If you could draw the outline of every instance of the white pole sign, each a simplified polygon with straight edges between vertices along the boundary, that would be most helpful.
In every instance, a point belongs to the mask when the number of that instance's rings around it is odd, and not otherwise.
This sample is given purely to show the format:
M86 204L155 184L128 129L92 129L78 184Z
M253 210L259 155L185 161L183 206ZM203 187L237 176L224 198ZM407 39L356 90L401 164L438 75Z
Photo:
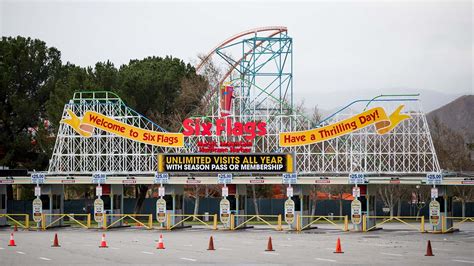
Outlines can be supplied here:
M362 210L362 205L360 201L356 199L354 199L351 203L351 222L355 225L357 225L361 223L361 212L362 214L361 208Z
M165 187L161 186L158 188L158 193L160 197L164 197L165 195Z
M41 187L40 186L36 186L35 189L35 194L33 194L37 197L40 197L41 195Z
M287 199L285 202L284 206L285 208L285 220L288 224L292 224L294 222L295 210L295 202L291 199Z
M97 186L96 189L96 195L97 197L101 197L102 195L102 187L101 186Z
M222 197L227 197L228 195L228 187L224 186L223 188L222 186Z
M293 187L287 187L287 192L286 190L287 194L286 192L288 198L294 197L293 196Z
M434 200L432 200L429 205L429 212L430 224L434 226L438 225L439 224L440 214L440 204L438 201Z
M229 226L230 218L230 201L224 198L220 202L220 220L223 225L227 227Z
M431 191L431 198L434 199L438 198L438 188L432 188Z
M97 223L101 223L103 222L104 214L104 204L103 200L99 198L94 201L94 219Z
M165 200L160 198L160 199L157 200L156 205L156 217L158 222L163 223L166 221L166 202Z
M41 199L37 198L36 197L33 201L33 220L37 223L41 222L42 218L42 203Z
M353 197L355 198L359 198L360 196L360 187L353 187L352 192Z

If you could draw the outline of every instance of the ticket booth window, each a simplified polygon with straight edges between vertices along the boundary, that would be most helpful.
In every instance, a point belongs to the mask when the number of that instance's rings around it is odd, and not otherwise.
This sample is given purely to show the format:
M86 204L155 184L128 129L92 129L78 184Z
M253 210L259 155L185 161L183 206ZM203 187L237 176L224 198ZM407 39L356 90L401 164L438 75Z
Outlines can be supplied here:
M173 208L172 195L166 195L162 198L166 201L166 209L169 210L173 210Z
M111 204L110 195L104 195L100 198L104 201L104 209L106 210L110 210L111 208Z
M6 194L2 194L0 195L1 197L1 205L0 209L6 209Z
M120 209L121 207L121 197L123 196L119 195L113 195L113 201L114 199L113 203L114 209Z
M47 210L51 209L50 208L50 199L49 195L41 195L40 198L42 202L42 209Z
M60 209L61 201L61 196L59 195L53 194L53 209Z

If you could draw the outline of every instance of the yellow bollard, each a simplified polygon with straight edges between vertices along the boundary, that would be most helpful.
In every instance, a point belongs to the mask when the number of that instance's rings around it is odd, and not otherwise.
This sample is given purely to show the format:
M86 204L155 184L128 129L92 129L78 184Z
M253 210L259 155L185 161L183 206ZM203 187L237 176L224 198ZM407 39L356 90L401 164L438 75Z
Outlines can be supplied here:
M348 231L348 215L345 215L344 220L344 231Z
M425 221L425 217L423 216L421 217L420 232L424 233L422 232L425 232L425 223L424 225Z
M46 228L46 216L43 212L41 222L41 226L42 230L45 230Z
M234 230L235 226L234 216L232 213L230 216L230 230Z
M213 229L216 230L217 230L217 214L214 214L213 217Z
M443 214L441 217L441 232L444 233L446 232L445 217Z
M296 225L296 229L297 231L301 231L302 230L301 227L300 219L301 219L299 214L297 214Z
M365 232L367 231L366 219L366 215L363 215L362 218L363 227L362 225L362 231Z
M153 227L153 221L152 214L149 214L149 219L148 224L149 222L149 228L147 229L151 230Z
M278 228L277 226L278 231L282 231L282 218L280 213L278 216Z
M166 219L167 217L166 225L166 229L169 230L170 230L171 226L171 215L169 214L167 214Z
M91 213L87 214L87 228L89 229L91 226L91 214L89 214Z
M104 213L103 218L103 222L102 229L105 230L107 229L107 215L108 214Z
M29 229L29 216L30 215L26 214L25 221L25 225L26 229Z

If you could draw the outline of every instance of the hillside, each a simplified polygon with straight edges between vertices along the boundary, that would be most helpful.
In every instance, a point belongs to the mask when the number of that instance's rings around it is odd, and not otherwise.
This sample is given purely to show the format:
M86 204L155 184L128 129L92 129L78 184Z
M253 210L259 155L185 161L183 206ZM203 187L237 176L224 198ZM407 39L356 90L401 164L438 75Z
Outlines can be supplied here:
M470 143L474 143L474 95L464 95L449 103L439 108L428 113L427 118L430 125L436 116L442 123L446 125L450 128L459 133L463 136L466 142Z

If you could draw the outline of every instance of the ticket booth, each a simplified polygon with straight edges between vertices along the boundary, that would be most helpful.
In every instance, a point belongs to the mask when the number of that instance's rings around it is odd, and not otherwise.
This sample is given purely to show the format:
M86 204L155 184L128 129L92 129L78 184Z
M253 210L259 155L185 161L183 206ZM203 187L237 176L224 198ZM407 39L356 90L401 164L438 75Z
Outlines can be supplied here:
M229 194L227 198L229 200L230 204L231 214L236 215L246 215L247 213L247 208L246 210L247 202L247 185L239 184L229 184L227 185L229 192ZM240 224L244 222L246 218L247 217L237 216L235 218L234 224Z
M0 185L0 214L6 214L7 212L7 185ZM0 217L0 227L7 226L7 221L6 217Z
M440 218L437 224L432 224L429 216L428 221L433 231L442 231L442 223L444 222L445 227L444 228L445 230L449 229L453 227L453 219L448 219L445 217L452 217L452 202L453 198L452 193L453 186L437 186L438 190L438 196L435 200L439 202L439 214Z
M102 194L101 198L104 202L104 211L107 216L107 225L109 225L120 219L122 217L113 215L111 214L123 214L123 196L124 190L122 184L105 184L101 185L102 189ZM118 227L123 225L121 220L113 225L112 227Z
M165 195L163 198L166 202L166 210L167 215L174 214L183 214L184 194L184 185L175 185L168 184L164 185L165 189ZM185 217L171 215L171 224L175 224L181 221ZM184 223L182 223L177 227L181 226L184 227Z
M42 202L42 211L45 216L45 223L50 227L63 226L63 220L61 219L53 224L51 224L52 221L57 220L59 214L64 214L64 185L40 185L41 189L41 194L40 198ZM55 215L47 215L49 214L57 214Z
M295 210L294 212L296 217L300 216L300 222L301 228L309 223L310 221L308 217L301 217L304 216L308 216L310 213L309 207L310 199L310 194L311 186L305 185L292 185L293 191L293 197L291 197L295 204ZM297 225L298 219L294 219L293 223L291 225L291 229L296 229Z
M376 214L376 193L377 193L375 185L359 185L360 191L360 195L359 199L361 203L362 211L362 215L367 217L366 220L366 227L367 229L375 226L376 222L375 216ZM355 231L363 231L363 221L358 224L354 224L353 227Z

